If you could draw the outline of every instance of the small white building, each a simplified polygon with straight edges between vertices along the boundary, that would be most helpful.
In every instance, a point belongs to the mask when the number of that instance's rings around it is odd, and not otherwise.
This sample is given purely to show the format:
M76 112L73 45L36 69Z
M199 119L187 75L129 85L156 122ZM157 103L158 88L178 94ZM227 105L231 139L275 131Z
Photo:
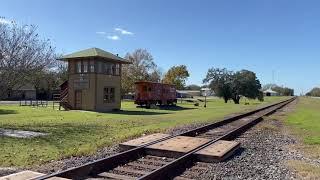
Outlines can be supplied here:
M20 87L18 86L15 87L11 90L8 93L4 99L11 100L35 100L36 98L36 90L34 86L32 84L28 83Z
M201 94L201 96L214 96L215 94L215 92L210 88L201 88L200 92Z
M267 96L279 96L279 93L275 91L274 92L271 88L269 89L268 89L264 91L263 92L264 95Z
M175 91L177 92L177 98L193 98L195 96L200 96L200 91L198 90L179 90Z

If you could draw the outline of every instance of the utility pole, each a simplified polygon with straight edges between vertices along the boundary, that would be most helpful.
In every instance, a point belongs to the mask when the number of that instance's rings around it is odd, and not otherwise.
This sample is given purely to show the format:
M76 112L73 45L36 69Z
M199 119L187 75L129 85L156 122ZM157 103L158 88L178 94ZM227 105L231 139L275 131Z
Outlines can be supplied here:
M207 95L205 92L205 94L205 105L204 106L206 109L207 105L206 106L207 103L206 99Z
M272 70L272 83L275 84L275 72L276 71Z

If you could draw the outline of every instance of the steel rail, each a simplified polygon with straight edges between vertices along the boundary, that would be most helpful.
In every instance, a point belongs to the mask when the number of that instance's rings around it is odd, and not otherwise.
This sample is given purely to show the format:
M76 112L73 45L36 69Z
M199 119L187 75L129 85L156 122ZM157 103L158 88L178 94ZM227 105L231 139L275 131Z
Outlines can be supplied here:
M195 136L200 133L207 131L214 128L219 127L234 121L267 109L284 103L293 101L296 98L293 98L269 105L247 112L231 117L225 118L220 121L199 127L185 132L159 139L126 151L118 153L114 155L87 163L83 165L67 169L59 172L34 178L34 180L42 180L54 177L60 177L76 179L82 179L88 176L98 174L112 169L120 165L126 164L130 161L135 160L142 156L146 155L145 148L146 147L159 142L179 136ZM153 176L152 174L156 174L157 169L150 174L148 174L140 178L146 179ZM185 156L189 156L190 152L177 159L178 160L183 160ZM161 171L161 169L166 169L167 166L171 166L170 162L169 164L157 170ZM213 140L209 142L216 142ZM171 164L174 165L176 161Z

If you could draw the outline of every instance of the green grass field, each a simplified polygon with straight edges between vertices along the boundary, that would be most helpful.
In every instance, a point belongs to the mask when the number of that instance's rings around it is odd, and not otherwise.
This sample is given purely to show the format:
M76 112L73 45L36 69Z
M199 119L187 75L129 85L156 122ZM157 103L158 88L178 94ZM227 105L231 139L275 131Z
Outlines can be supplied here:
M296 133L301 137L302 137L305 143L311 145L320 145L320 99L306 98L299 98L299 102L294 112L288 116L287 121L287 122L290 126L294 128L295 133Z
M122 102L122 112L102 113L83 111L61 111L53 110L52 107L44 108L21 107L17 105L0 105L0 127L13 129L39 131L49 133L47 136L29 139L24 139L5 137L0 137L0 166L15 166L24 167L44 163L53 160L57 160L65 157L92 154L100 148L111 145L132 137L138 136L144 133L160 132L173 127L192 123L213 122L220 119L229 114L251 109L255 108L259 105L263 105L269 103L279 101L286 97L268 97L263 103L256 101L250 101L250 105L245 105L242 101L240 105L236 105L230 102L226 104L220 99L213 99L209 101L206 109L202 107L196 107L189 103L178 104L178 107L174 109L148 109L136 108L132 102Z
M290 129L293 134L301 140L301 143L296 144L294 148L295 148L302 152L309 157L316 159L320 159L320 99L306 98L299 98L299 100L295 110L286 117L286 123ZM292 160L287 162L287 165L297 171L301 179L319 179L320 175L320 167L313 165L302 160Z

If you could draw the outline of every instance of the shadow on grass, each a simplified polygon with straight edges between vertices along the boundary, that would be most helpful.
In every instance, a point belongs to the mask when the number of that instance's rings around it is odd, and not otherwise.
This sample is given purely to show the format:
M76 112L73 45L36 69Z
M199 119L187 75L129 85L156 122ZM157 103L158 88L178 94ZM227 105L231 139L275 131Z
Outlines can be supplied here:
M148 108L150 109L161 110L176 111L189 110L198 109L196 108L185 107L177 106L163 105L159 105L154 108ZM137 108L148 109L144 106L137 106Z
M0 109L0 115L13 114L17 114L17 111L15 110L6 110Z
M197 108L184 107L178 106L158 106L160 110L164 110L175 111L190 110L197 109Z
M105 113L116 114L131 115L159 115L170 114L168 113L160 112L156 112L142 111L138 111L122 110L118 110L120 111L115 111L107 112Z

